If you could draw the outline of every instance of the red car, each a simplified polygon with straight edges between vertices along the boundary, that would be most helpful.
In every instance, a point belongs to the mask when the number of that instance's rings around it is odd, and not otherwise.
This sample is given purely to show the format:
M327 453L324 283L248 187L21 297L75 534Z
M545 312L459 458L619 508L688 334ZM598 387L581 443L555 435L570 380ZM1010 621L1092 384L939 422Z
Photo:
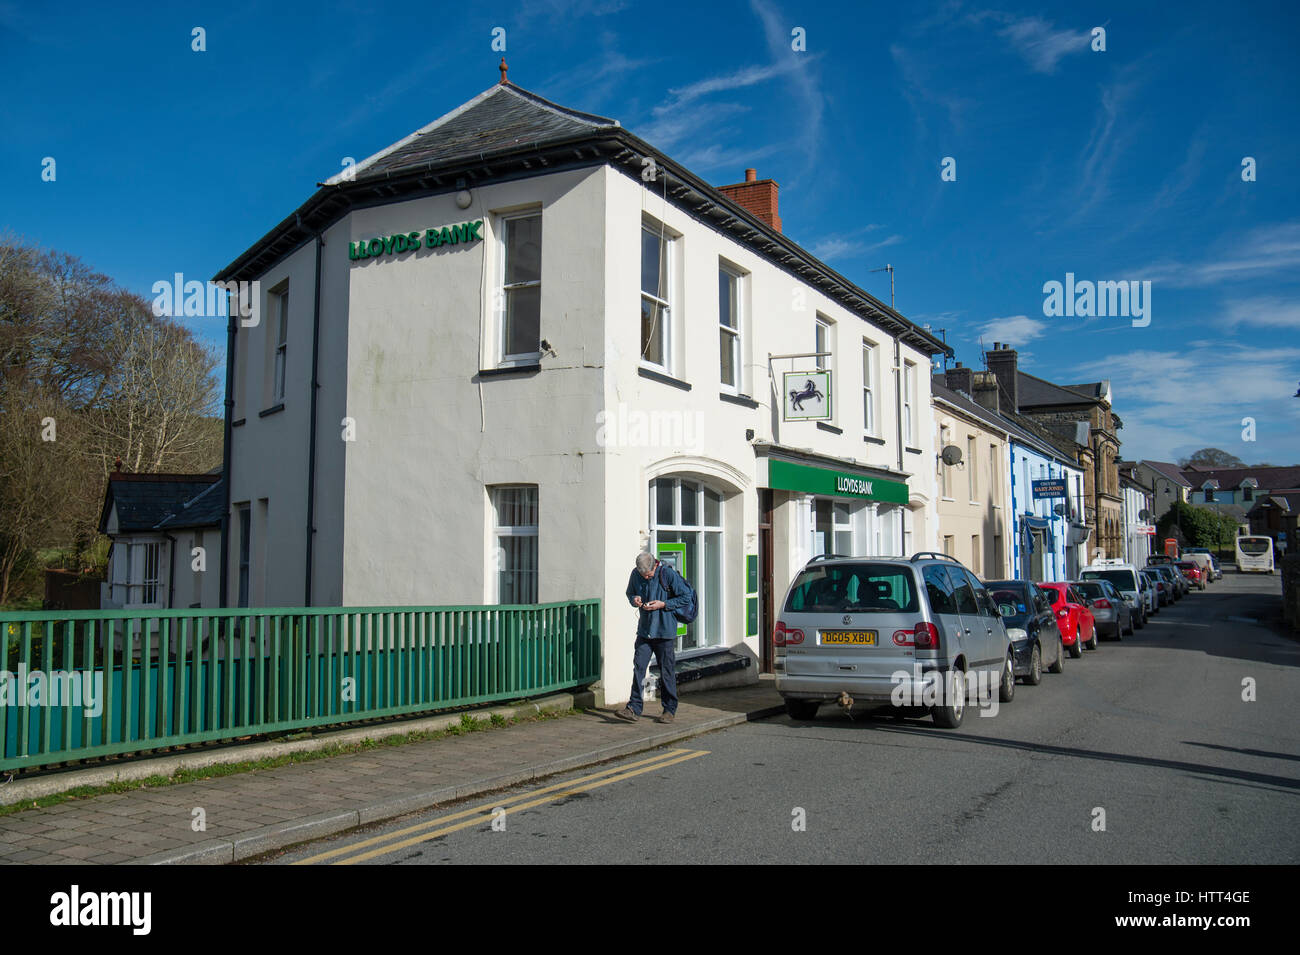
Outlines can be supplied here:
M1201 567L1193 561L1176 561L1175 564L1194 586L1198 587L1201 590L1205 590L1206 586Z
M1087 606L1084 598L1066 582L1047 582L1039 584L1052 600L1052 610L1056 616L1063 643L1068 649L1072 658L1081 657L1083 648L1096 649L1097 643L1094 614Z

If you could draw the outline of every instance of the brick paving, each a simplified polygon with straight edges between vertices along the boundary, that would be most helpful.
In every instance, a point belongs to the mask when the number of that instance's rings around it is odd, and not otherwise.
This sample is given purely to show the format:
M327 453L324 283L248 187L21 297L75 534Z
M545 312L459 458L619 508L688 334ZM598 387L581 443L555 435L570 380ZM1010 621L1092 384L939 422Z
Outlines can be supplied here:
M483 792L667 744L778 710L781 701L769 681L745 687L692 693L682 698L675 723L663 726L646 717L632 725L613 718L614 707L587 710L578 715L373 750L195 782L81 799L0 817L0 864L127 864L181 862L228 863L309 839ZM197 808L205 810L206 830L193 831ZM657 714L658 704L650 703L646 713Z

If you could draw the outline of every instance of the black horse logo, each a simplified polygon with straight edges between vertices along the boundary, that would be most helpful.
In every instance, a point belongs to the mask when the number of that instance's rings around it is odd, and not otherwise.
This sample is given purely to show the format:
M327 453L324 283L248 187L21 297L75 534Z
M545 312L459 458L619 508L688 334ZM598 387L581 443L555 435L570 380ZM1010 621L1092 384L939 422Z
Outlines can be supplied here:
M820 400L824 400L824 395L817 389L812 380L808 379L805 383L803 390L791 390L789 394L792 402L793 409L803 411L802 401L815 398Z

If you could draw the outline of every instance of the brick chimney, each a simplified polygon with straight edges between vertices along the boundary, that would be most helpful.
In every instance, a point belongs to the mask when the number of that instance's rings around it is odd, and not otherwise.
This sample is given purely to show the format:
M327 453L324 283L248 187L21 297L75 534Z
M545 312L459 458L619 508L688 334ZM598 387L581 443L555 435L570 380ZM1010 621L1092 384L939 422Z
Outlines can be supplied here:
M999 388L999 397L1002 407L1012 412L1019 413L1018 388L1017 351L996 341L992 350L986 353L986 360L989 370L996 378Z
M965 367L958 361L954 367L946 370L945 375L945 386L951 391L963 393L972 396L973 369Z
M745 181L737 184L718 186L718 191L760 219L768 223L778 232L783 231L778 211L778 184L772 179L757 180L755 168L747 168L745 172Z
M972 398L982 407L995 413L1000 411L999 389L998 380L992 372L981 371L974 374Z

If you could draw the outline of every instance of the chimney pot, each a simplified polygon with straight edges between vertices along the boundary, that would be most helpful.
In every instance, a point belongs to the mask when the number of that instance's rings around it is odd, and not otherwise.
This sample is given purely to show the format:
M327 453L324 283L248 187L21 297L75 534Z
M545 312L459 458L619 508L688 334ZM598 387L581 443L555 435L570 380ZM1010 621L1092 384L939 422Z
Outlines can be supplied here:
M752 168L747 168L745 171L745 182L754 182L757 180L756 169Z

